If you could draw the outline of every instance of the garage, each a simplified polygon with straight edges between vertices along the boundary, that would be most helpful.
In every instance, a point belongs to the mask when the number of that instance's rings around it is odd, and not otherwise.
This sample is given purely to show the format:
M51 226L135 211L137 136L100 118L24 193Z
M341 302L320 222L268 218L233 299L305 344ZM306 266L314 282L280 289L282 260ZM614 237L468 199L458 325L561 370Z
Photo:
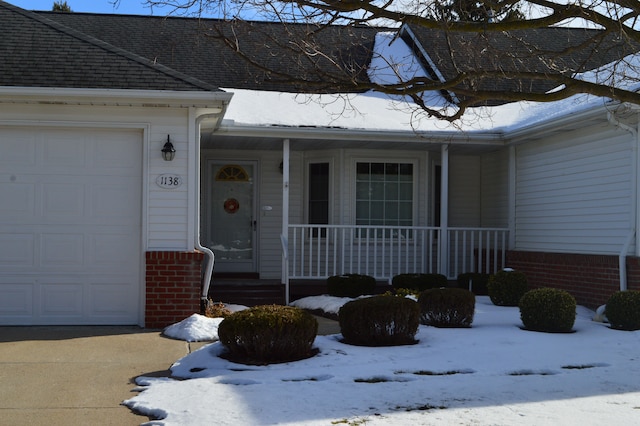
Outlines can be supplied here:
M142 130L114 129L0 126L0 258L0 325L67 325L136 324L140 322L141 297L142 161L143 139Z

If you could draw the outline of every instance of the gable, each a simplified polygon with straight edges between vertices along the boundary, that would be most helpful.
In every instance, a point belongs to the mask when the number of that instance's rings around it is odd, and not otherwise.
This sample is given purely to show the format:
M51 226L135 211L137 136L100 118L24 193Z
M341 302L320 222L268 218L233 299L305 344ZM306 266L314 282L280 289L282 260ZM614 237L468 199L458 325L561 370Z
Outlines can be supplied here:
M447 80L452 79L460 73L485 71L493 73L489 76L474 78L460 85L460 89L480 91L495 91L529 93L544 93L555 88L560 84L550 76L561 74L569 76L597 68L640 50L640 46L630 44L628 40L619 40L598 30L566 27L540 28L507 32L468 33L438 30L409 25L404 27L401 32L403 38L422 59L426 68L433 69ZM536 77L515 78L505 75L503 79L499 75L503 72L518 72L537 73ZM491 105L501 104L506 102L489 100L486 104ZM428 60L421 55L424 51L428 54Z

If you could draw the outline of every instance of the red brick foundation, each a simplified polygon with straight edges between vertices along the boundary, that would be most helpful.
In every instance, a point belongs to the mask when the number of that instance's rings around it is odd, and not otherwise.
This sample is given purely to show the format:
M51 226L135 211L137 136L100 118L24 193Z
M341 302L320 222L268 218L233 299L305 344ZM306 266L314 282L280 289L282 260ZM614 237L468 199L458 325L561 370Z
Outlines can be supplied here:
M183 252L160 251L146 253L146 293L145 316L145 328L162 328L182 320L200 311L201 277L201 267L204 256L202 252Z
M618 256L535 252L517 251L508 251L506 255L506 266L526 273L530 288L552 287L566 290L574 296L578 304L594 309L605 303L612 294L620 289ZM627 257L626 261L627 271L627 285L628 289L640 290L640 257Z

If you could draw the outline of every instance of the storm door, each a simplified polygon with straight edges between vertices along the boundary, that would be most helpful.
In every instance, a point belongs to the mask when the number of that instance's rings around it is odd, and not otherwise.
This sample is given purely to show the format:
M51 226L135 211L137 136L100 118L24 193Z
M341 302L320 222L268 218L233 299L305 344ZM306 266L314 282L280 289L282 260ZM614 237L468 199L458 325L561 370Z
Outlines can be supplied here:
M255 208L256 181L255 176L257 166L256 162L227 162L209 161L208 166L208 196L206 202L208 213L205 217L208 221L206 229L207 236L206 245L215 253L215 272L225 272L252 273L257 271L256 262L255 238L257 227Z

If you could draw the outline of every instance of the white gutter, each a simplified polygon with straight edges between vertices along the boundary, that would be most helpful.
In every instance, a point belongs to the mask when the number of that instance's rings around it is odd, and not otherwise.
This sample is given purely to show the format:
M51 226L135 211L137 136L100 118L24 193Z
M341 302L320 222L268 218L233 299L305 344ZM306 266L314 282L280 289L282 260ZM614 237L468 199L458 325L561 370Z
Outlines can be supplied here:
M511 143L517 144L531 140L533 136L537 136L545 132L553 131L559 128L565 128L570 124L576 125L574 123L584 120L588 120L599 117L603 117L603 111L609 111L612 106L603 104L596 104L581 111L561 115L561 116L524 126L511 130L504 130L504 137Z
M250 137L269 137L281 139L316 139L331 140L381 142L414 143L421 144L432 143L436 144L456 142L462 142L468 145L503 146L505 138L504 132L466 132L462 131L454 132L449 131L443 132L436 131L432 132L427 132L375 129L366 130L362 129L317 127L297 127L258 125L237 125L224 119L220 127L216 130L216 134Z
M612 112L607 112L607 120L613 125L625 131L629 132L632 136L631 151L632 149L631 192L631 216L633 223L628 235L619 254L619 271L620 291L627 290L627 276L626 259L631 243L636 235L637 223L637 213L639 210L637 193L638 189L638 184L637 180L640 151L638 148L640 141L638 129L623 123L618 120ZM636 254L638 251L638 241L636 237Z
M99 89L19 87L0 86L0 102L7 103L63 104L133 106L176 107L218 108L222 112L224 108L220 108L220 103L228 103L232 95L230 92L194 91L146 90L118 89Z

